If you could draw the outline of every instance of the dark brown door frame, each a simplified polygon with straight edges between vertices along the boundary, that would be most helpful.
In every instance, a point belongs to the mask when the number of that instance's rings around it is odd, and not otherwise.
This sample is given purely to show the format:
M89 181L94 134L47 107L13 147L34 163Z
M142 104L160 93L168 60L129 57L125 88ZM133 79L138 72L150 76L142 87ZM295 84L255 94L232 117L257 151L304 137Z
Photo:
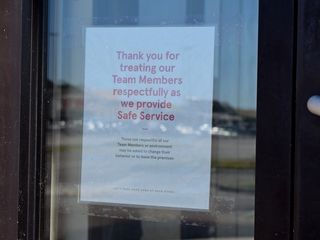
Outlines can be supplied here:
M298 51L297 64L297 89L296 102L297 106L296 117L297 122L295 131L296 137L296 145L295 198L295 214L294 218L295 240L309 240L320 239L320 230L319 226L320 212L320 193L319 189L320 183L320 117L310 113L307 108L307 102L310 97L314 95L320 95L320 2L316 0L299 0L298 36L297 47Z
M18 220L19 174L20 146L20 112L21 66L21 37L22 1L14 0L1 0L0 3L0 230L0 239L18 239Z
M297 0L291 0L284 1L276 0L260 0L259 21L258 71L257 132L256 163L255 227L255 240L289 240L293 238L293 213L294 209L293 196L294 188L293 184L295 155L294 153L295 101L296 40Z
M38 239L38 235L40 223L41 192L41 165L44 152L42 148L43 144L43 128L45 94L43 73L45 72L44 46L46 33L45 6L46 1L36 0L27 0L23 1L13 0L0 0L0 7L0 231L0 239L8 240L15 239Z

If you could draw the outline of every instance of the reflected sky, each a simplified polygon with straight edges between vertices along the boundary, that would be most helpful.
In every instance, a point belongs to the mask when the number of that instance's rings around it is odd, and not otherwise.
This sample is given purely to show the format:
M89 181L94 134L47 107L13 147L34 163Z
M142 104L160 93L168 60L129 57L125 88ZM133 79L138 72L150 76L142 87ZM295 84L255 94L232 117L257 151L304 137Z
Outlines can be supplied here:
M214 80L214 99L228 103L235 108L255 110L256 106L257 55L258 0L201 0L197 1L185 0L173 0L157 1L143 0L101 1L97 0L91 1L79 0L81 1L51 1L51 9L56 9L58 16L50 18L49 28L50 33L49 46L49 65L54 66L48 69L48 77L56 82L63 82L78 86L83 86L84 80L85 28L91 26L190 26L203 26L212 25L216 26Z

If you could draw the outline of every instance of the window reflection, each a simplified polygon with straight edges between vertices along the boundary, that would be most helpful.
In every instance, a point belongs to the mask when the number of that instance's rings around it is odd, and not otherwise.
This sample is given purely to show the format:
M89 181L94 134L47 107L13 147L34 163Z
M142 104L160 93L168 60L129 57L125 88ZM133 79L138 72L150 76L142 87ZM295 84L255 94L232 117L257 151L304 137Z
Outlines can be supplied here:
M48 60L48 94L52 96L48 116L48 158L53 163L48 165L48 173L52 182L48 185L46 207L51 209L47 214L48 229L45 234L50 239L197 239L205 238L220 239L253 239L254 220L255 162L257 46L257 1L245 0L176 0L154 1L146 0L106 1L96 0L90 1L81 0L77 1L50 1L49 47ZM200 125L193 125L189 119L178 123L171 129L161 123L156 126L163 131L173 132L178 136L206 134L212 135L212 187L213 201L212 212L206 215L193 213L189 217L182 213L183 218L150 209L130 210L113 207L98 208L77 204L79 177L80 179L82 132L84 127L94 135L107 134L110 129L116 129L122 122L109 122L104 119L93 119L83 122L83 96L84 54L83 29L88 26L160 26L207 25L215 25L217 29L215 56L214 94L212 125L205 122ZM201 110L202 100L190 99L189 106L190 114L203 114ZM136 123L129 123L127 128L133 128Z

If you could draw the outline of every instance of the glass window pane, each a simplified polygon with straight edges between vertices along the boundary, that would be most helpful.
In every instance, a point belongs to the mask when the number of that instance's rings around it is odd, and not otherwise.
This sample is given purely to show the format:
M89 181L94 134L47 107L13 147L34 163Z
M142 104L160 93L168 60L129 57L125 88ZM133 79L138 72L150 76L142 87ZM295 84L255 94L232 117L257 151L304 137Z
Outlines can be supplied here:
M44 233L45 239L88 240L113 239L253 239L254 222L256 108L257 62L258 0L99 0L56 1L50 0L49 5L47 84L51 101L48 113L46 174L48 178L45 203ZM147 85L141 85L140 74L151 79ZM173 116L173 120L158 119L160 113ZM179 97L171 94L175 91L181 91ZM157 53L153 60L147 53ZM125 115L130 110L138 116ZM170 59L166 52L177 54ZM156 90L148 95L147 87ZM159 187L149 187L156 183L164 184ZM132 151L141 161L133 159ZM152 74L152 65L157 70ZM130 80L122 77L137 77ZM140 55L129 55L140 51Z

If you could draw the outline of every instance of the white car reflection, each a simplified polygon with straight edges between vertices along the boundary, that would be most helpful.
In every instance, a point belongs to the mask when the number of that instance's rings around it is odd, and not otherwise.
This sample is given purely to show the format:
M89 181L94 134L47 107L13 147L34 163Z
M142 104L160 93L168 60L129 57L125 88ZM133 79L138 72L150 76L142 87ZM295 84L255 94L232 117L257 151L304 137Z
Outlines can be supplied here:
M211 130L211 134L214 135L218 136L233 137L238 136L238 133L234 131L232 131L219 127L213 127Z
M197 129L192 128L194 127L182 125L178 125L176 126L176 130L180 133L186 135L190 135L192 134L196 135L200 135L203 133L217 136L232 137L238 136L238 133L234 131L230 130L220 127L214 126L216 127L212 127L208 124L206 123L202 125Z
M153 122L149 122L148 125L148 129L155 130L159 129L162 132L166 132L174 129L178 133L184 135L195 135L199 136L203 134L208 134L216 136L231 137L235 137L239 135L237 131L230 129L216 126L212 127L207 122L197 127L181 124L176 125L173 129L161 123ZM85 129L92 132L107 130L111 128L115 129L121 127L128 128L133 127L139 123L125 124L121 122L112 122L106 123L99 120L90 120L85 123Z
M178 132L185 135L189 135L193 134L197 135L201 135L201 132L199 130L195 130L190 126L179 125L181 124L178 125L175 127Z

